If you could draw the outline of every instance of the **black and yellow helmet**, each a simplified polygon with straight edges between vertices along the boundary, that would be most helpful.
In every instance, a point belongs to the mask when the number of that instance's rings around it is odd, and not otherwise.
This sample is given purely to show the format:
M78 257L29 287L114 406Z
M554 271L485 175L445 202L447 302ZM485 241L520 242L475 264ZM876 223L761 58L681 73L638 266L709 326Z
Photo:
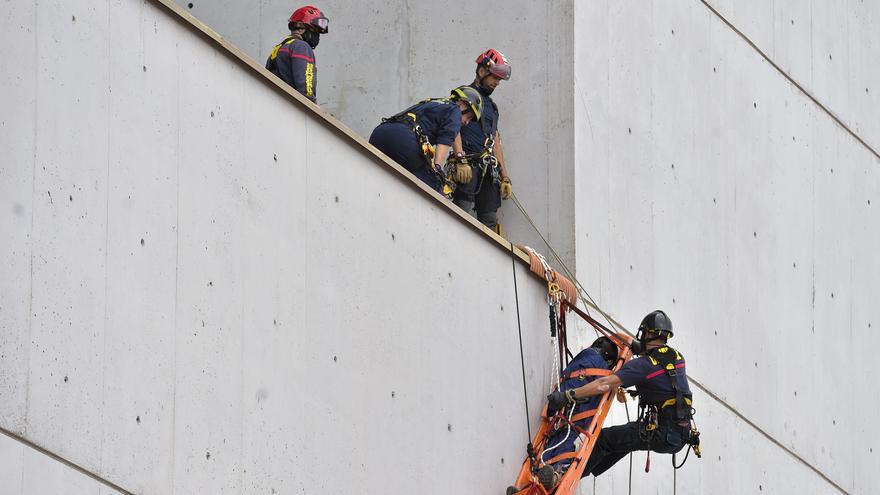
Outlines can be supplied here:
M664 338L669 338L673 336L673 330L671 321L664 311L660 310L655 310L644 317L637 331L645 333L651 333Z
M477 90L469 86L461 86L451 90L451 99L455 101L461 100L467 103L474 114L476 120L479 120L481 116L483 108L483 99Z

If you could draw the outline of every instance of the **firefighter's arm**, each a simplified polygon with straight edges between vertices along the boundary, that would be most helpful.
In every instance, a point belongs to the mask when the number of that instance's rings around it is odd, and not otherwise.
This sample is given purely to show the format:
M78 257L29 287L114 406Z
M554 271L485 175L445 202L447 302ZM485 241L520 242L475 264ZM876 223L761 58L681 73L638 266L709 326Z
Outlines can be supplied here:
M494 152L499 166L501 182L500 187L501 198L505 200L512 196L512 185L507 170L500 136L500 132L496 132Z
M500 132L496 132L495 138L494 153L499 165L500 171L500 176L502 180L509 177L508 172L506 168L506 161L504 155L500 134Z
M291 70L294 88L309 99L315 102L315 80L314 53L306 43L298 41L292 44L290 54Z
M444 144L440 144L438 143L435 148L434 162L433 165L435 170L439 172L444 164L449 153L451 146Z
M575 398L579 400L588 398L594 396L603 394L613 387L618 387L623 383L617 375L612 374L607 376L601 377L583 386L573 390Z
M461 138L461 134L460 133L455 136L455 138L453 142L453 150L456 156L463 155L464 155L463 147Z
M454 159L450 159L455 163L454 177L455 181L460 184L466 184L471 182L473 177L473 171L464 153L460 133L456 135L453 145Z

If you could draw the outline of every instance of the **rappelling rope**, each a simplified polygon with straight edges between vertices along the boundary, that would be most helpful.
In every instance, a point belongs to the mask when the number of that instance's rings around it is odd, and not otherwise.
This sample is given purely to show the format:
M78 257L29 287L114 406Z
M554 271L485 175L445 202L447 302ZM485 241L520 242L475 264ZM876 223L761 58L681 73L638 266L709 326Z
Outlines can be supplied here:
M530 426L530 416L528 404L527 386L524 362L524 353L523 349L521 324L516 273L516 260L513 243L511 241L510 246L515 296L517 320L519 336L519 345L521 361L522 378L527 429L529 442L531 442L532 436Z
M631 451L628 456L629 458L629 467L628 488L628 495L632 495L632 468L633 454ZM628 423L631 421L628 407L628 403L625 399L624 403L626 412L627 422Z
M560 275L553 269L542 255L529 246L517 246L529 254L530 260L530 267L532 271L545 279L548 288L547 299L551 329L550 343L553 360L550 376L550 382L557 388L561 387L561 378L560 374L561 366L559 354L560 331L557 327L558 316L561 309L560 304L563 299L574 305L577 299L576 290L570 280Z
M602 315L611 327L615 328L631 336L633 335L621 325L617 323L603 310L598 305L589 293L583 287L552 246L534 222L519 200L515 193L512 193L511 198L524 217L545 244L554 258L560 265L568 278L570 278L576 286L581 298L584 302Z

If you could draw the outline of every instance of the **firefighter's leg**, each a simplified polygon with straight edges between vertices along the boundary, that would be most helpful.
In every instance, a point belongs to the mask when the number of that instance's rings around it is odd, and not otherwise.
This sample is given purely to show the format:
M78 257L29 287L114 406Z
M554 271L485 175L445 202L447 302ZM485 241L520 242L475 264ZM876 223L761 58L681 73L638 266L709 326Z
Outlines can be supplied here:
M477 217L479 221L491 229L495 229L498 224L497 216L497 212L501 204L500 192L497 184L489 182L482 185L483 186L475 197L475 202L474 207L477 213Z
M597 476L603 473L624 457L631 452L639 450L646 450L650 449L650 443L642 438L640 434L640 425L636 422L631 422L626 424L602 429L593 450L590 458L585 468L583 476L590 474Z

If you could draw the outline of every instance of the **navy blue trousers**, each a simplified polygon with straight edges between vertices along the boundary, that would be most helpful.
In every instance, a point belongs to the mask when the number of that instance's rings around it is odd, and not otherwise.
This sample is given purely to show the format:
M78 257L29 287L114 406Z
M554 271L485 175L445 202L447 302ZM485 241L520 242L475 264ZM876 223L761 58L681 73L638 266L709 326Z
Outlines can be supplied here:
M569 432L567 426L563 427L549 435L546 444L549 447L557 444L565 439L560 445L544 453L542 460L545 462L560 454L575 451L575 443L579 433L572 428ZM575 407L575 414L597 407L600 401L598 396L587 401L579 403ZM575 423L579 428L586 428L592 420L592 416ZM571 463L571 460L564 460L553 465L556 467L564 467ZM563 387L564 391L572 387ZM565 436L568 430L568 437Z
M399 122L388 122L378 125L371 134L369 142L428 185L439 192L441 187L441 182L438 174L429 169L425 155L421 152L421 147L415 134L409 125Z
M590 474L597 476L602 474L624 457L634 451L651 451L671 454L679 452L686 444L690 434L690 425L679 426L672 418L661 418L658 422L658 427L647 441L643 439L643 427L637 422L630 422L622 425L603 428L585 468L583 476Z
M501 205L500 185L493 183L491 171L487 170L485 176L481 177L483 171L478 164L472 164L474 178L470 183L460 185L456 188L453 199L455 204L466 211L473 209L476 213L478 220L488 227L493 229L497 224L497 211Z

